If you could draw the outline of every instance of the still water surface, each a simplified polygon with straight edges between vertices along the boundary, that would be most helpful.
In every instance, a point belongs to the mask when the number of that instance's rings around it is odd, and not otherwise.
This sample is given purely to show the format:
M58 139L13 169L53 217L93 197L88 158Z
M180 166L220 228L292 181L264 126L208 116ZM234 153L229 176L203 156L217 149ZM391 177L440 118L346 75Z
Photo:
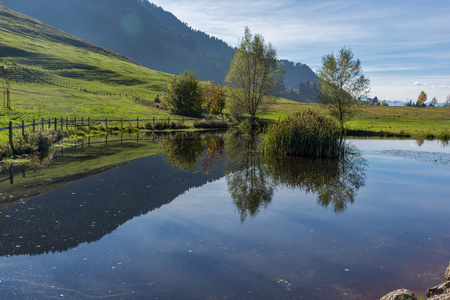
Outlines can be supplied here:
M406 288L423 294L427 288L443 281L443 273L450 259L450 166L444 162L450 155L450 149L437 142L426 142L419 146L416 141L374 140L351 140L352 144L363 152L339 164L302 160L266 162L256 152L254 139L234 140L210 139L206 141L175 142L166 146L169 157L151 156L138 159L122 167L85 179L0 211L0 299L41 299L56 298L79 299L376 299L397 288ZM400 150L425 153L434 159L421 160L404 152L383 152L383 150Z

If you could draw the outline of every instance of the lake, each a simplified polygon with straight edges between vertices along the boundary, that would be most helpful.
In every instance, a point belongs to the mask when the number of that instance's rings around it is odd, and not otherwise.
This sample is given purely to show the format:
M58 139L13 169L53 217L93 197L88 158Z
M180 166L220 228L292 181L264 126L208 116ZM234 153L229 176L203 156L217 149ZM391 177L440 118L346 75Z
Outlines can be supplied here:
M0 299L44 299L53 298L86 299L377 299L395 289L406 288L420 294L444 280L444 272L450 260L450 147L436 141L394 140L348 140L355 149L342 161L266 158L257 151L258 137L237 137L227 134L217 137L164 140L158 147L168 155L145 156L113 168L97 167L104 171L80 176L66 174L70 184L58 183L51 167L30 173L25 179L18 175L12 185L7 181L0 183L0 197L3 201L0 212ZM25 181L30 176L42 179L42 188ZM57 160L71 159L69 154ZM121 157L127 157L128 150L121 153ZM109 152L105 146L100 152ZM74 153L86 151L78 148Z

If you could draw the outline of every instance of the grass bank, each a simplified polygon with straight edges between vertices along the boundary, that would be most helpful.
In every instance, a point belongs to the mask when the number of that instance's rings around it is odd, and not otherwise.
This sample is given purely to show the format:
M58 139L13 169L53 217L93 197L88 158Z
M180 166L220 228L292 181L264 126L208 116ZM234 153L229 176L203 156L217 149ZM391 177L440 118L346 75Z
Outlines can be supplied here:
M346 125L349 135L368 136L400 137L423 138L440 138L444 132L450 134L450 107L428 107L424 108L410 107L361 106L360 111L356 118L350 121ZM311 109L324 113L326 112L321 105L309 103L297 103L289 100L279 99L262 117L273 121L285 116L294 112Z

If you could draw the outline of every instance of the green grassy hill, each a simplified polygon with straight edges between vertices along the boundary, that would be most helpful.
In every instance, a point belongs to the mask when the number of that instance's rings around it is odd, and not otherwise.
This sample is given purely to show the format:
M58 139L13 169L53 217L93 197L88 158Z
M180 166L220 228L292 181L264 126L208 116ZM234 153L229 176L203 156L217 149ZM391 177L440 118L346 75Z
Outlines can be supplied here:
M0 127L5 127L8 121L14 121L56 117L122 117L126 118L163 117L169 116L169 112L150 106L145 106L134 101L132 95L137 95L152 100L157 96L164 84L171 75L166 73L150 70L139 65L126 57L86 42L36 20L8 9L0 5L0 75L11 76L15 79L11 89L11 110L3 108L3 91L0 95Z
M154 106L143 105L134 101L132 95L138 95L152 102L161 91L162 87L172 75L147 69L137 64L126 57L86 42L29 17L19 14L0 5L0 77L5 74L13 76L15 80L11 89L11 99L12 109L3 108L3 96L2 87L0 82L0 127L6 127L9 121L13 121L14 125L20 125L22 120L29 124L32 120L64 117L105 118L141 119L154 117L163 118L170 116L169 112ZM450 132L450 108L427 108L419 109L399 107L363 107L360 116L349 123L348 128L354 131L387 132L398 134L407 133L414 137L438 136ZM279 99L273 107L261 117L276 120L292 112L304 109L323 109L317 104L308 104ZM0 135L0 143L6 135L5 130Z

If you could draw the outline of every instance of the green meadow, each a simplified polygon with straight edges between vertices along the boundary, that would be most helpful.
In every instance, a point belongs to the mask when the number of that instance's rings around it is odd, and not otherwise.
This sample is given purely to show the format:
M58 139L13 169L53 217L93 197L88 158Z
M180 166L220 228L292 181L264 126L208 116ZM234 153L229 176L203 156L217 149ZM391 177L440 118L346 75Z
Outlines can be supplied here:
M435 137L439 139L442 134L447 134L447 140L450 133L450 107L408 107L376 106L362 105L359 110L357 116L346 124L346 128L350 134L356 135L396 137L429 138ZM301 110L305 110L309 109L316 110L326 113L326 109L322 105L311 103L298 103L287 100L279 100L275 104L265 115L265 117L276 120L288 114Z
M133 118L147 116L156 116L167 117L170 113L151 104L171 75L142 67L127 58L115 53L85 42L37 21L7 9L0 7L0 68L7 68L16 78L11 87L11 110L3 108L0 112L0 127L4 127L11 119L17 125L20 119L28 122L34 119L57 117L116 117ZM147 101L146 105L133 101L133 95Z
M81 40L38 21L0 6L0 70L11 72L17 77L11 87L11 109L0 108L0 127L7 127L10 121L19 126L23 120L28 124L35 120L54 118L72 118L111 119L162 118L175 117L161 105L157 104L154 100L172 75L148 69L141 66L125 57ZM420 138L438 136L450 132L450 109L429 107L425 108L404 107L362 106L359 115L347 124L347 129L354 134L363 135L383 134L402 135ZM322 106L312 103L301 103L279 98L269 110L260 115L261 119L276 120L292 113L307 109L311 109L325 112ZM6 130L0 133L0 142L6 142ZM3 104L3 93L0 93L0 100Z

